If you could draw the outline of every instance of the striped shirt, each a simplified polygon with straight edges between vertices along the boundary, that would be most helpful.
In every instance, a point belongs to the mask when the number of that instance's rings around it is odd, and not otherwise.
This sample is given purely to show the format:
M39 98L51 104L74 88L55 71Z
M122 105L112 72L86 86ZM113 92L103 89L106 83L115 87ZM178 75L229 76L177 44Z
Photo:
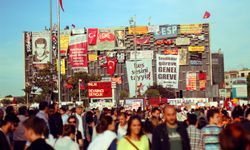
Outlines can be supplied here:
M203 149L208 150L220 150L219 139L219 137L218 137L221 130L221 128L215 125L208 125L203 128L202 128L201 132L202 130L202 139Z
M202 148L202 137L201 130L197 129L194 125L189 125L187 129L188 135L189 135L191 150L201 150Z

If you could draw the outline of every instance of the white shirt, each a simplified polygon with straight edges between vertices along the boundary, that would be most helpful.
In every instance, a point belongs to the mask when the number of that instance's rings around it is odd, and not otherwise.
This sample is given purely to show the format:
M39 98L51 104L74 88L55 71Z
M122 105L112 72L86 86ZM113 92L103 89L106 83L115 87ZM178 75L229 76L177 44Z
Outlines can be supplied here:
M127 123L124 127L119 126L121 125L119 123L117 132L118 140L120 140L125 134L126 136L128 125L127 127Z
M57 150L79 150L79 145L75 142L69 137L68 136L64 136L64 137L58 139L55 144L54 149Z
M76 113L76 117L78 120L78 126L77 128L81 133L84 140L84 132L83 125L82 116L81 116L77 114Z

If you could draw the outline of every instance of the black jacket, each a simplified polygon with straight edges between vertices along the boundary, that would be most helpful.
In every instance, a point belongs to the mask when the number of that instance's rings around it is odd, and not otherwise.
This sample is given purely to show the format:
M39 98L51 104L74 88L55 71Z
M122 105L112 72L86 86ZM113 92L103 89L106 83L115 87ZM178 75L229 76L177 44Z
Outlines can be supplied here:
M49 117L49 123L50 133L55 137L53 138L58 138L60 134L61 135L62 135L63 127L62 119L60 113L56 113L58 112L55 113L50 116Z
M152 150L170 150L170 144L169 140L167 127L166 123L162 123L164 124L161 124L154 129L153 133L152 146ZM188 134L186 129L182 122L178 122L177 131L180 134L182 143L182 150L190 150L190 144Z
M29 147L28 146L27 150L54 150L51 146L46 143L44 139L38 139L34 141L33 141Z
M3 132L1 130L0 132L0 150L11 150L9 143L6 138L7 138Z

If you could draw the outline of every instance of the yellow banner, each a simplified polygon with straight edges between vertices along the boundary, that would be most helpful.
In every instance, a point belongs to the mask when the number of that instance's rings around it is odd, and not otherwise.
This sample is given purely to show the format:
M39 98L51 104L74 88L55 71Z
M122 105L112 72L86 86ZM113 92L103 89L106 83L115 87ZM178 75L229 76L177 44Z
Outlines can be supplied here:
M189 46L188 49L189 52L204 52L205 50L205 46Z
M97 61L98 57L97 53L89 53L88 56L88 60L91 61Z
M65 64L65 59L61 59L61 74L64 75L66 74L66 70L65 67L66 69ZM56 63L57 68L56 68L58 72L58 60L57 58Z
M128 28L129 34L135 34L133 33L140 34L147 34L148 32L148 27L146 26L136 26L138 27L133 28L135 27L130 27Z
M67 53L69 42L69 35L60 35L60 53Z
M180 25L180 34L200 34L201 33L203 28L201 27L204 25L200 24L182 24L184 25Z

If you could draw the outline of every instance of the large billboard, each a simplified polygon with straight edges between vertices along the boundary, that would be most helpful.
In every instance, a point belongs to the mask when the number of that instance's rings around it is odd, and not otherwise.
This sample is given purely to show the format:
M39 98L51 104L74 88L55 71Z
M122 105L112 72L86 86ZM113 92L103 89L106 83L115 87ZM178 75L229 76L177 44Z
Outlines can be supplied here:
M152 66L152 60L150 59L144 59L137 61L137 63L136 65L134 61L126 61L127 74L129 86L129 90L130 96L131 97L135 96L135 91L137 91L137 95L141 95L145 93L149 86L153 85L153 81ZM137 77L137 84L135 88L135 81Z
M156 57L156 69L157 77L156 75L157 84L167 88L173 88L178 89L179 73L179 55L163 55L157 54Z
M88 83L88 97L91 98L107 98L112 97L112 83L110 82L92 82Z
M247 82L246 78L233 78L232 81L232 97L235 98L247 98Z

